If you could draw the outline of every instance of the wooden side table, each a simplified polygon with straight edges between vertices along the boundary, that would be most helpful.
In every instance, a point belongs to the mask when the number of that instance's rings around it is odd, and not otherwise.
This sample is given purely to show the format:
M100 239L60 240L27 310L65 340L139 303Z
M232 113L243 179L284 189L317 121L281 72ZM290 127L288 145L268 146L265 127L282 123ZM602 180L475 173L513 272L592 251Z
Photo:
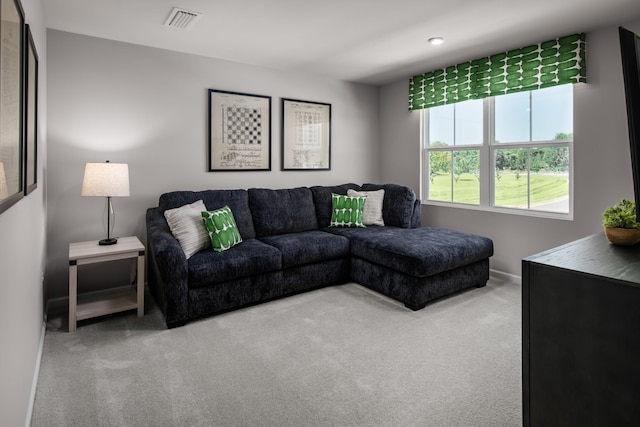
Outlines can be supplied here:
M137 309L137 316L141 318L144 314L144 263L145 247L136 236L119 238L115 245L101 246L95 241L73 243L69 244L69 332L76 330L77 321L81 320L128 310ZM77 288L77 266L117 260L131 259L131 283L137 275L136 290L129 286L113 288L105 291L90 292L78 295Z

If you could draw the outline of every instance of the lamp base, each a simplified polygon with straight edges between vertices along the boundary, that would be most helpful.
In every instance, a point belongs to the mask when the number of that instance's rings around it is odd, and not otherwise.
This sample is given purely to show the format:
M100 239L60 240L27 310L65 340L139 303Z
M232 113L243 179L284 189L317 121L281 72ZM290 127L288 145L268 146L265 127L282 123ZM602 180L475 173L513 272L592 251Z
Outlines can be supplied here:
M103 239L98 242L100 246L101 245L112 245L117 243L117 239L115 238L106 238L108 239Z

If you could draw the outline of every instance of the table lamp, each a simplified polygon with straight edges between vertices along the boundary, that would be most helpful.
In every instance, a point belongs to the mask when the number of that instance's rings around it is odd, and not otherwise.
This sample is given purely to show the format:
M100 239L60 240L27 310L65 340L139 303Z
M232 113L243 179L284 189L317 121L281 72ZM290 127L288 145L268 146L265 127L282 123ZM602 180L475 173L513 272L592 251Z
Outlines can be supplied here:
M120 163L111 163L107 161L104 163L87 163L85 169L83 183L81 193L82 196L91 196L106 197L105 212L105 218L107 233L107 238L99 241L99 245L111 245L117 243L117 239L112 237L113 230L115 222L115 214L111 199L113 197L125 197L130 195L128 165Z

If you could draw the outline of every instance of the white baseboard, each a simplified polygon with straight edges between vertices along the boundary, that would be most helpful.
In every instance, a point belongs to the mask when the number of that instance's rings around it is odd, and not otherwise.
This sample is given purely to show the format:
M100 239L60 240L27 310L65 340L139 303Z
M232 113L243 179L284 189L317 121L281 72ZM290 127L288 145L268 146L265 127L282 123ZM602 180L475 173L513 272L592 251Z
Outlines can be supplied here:
M501 277L505 279L514 281L521 282L521 276L519 276L501 271L500 270L490 269L490 275L498 277Z
M46 328L47 316L48 309L45 307L45 313L41 331L40 339L34 371L31 389L25 423L25 427L30 427L32 418L36 394L40 367L42 358Z

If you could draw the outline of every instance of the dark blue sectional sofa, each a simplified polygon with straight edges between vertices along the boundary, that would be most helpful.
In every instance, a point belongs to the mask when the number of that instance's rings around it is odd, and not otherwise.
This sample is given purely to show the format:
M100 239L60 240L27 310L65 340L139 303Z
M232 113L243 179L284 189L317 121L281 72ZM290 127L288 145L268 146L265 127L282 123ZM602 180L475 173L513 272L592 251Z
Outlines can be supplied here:
M274 190L270 189L179 191L161 194L158 207L148 209L146 217L149 288L164 314L167 328L183 325L190 320L223 312L325 286L356 282L399 301L412 310L421 309L431 300L471 287L484 287L489 277L489 258L493 253L493 243L488 238L450 230L421 226L420 204L411 188L393 184L346 184L337 186L321 186ZM192 203L201 199L209 211L229 205L244 242L222 252L204 249L187 259L179 243L172 234L163 211ZM364 228L329 227L332 207L332 193L346 194L348 189L359 191L385 190L383 206L384 226L371 225Z

